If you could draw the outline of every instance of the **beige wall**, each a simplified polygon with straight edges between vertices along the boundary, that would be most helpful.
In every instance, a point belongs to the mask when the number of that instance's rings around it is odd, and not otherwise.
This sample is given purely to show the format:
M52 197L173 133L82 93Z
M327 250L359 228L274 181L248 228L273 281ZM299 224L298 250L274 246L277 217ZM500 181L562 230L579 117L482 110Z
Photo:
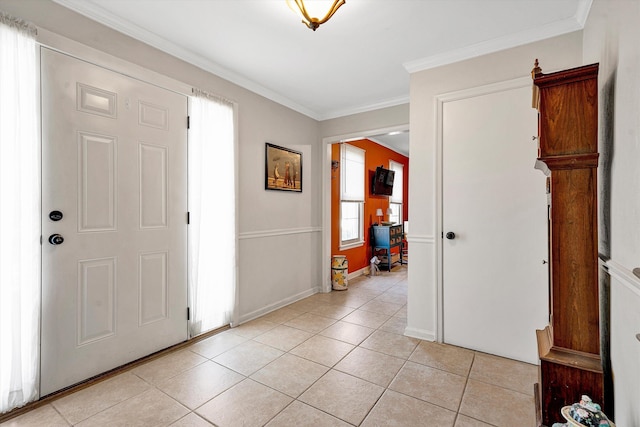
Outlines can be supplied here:
M20 18L33 22L39 29L38 41L65 51L77 47L74 41L94 49L103 57L111 55L116 59L106 61L114 69L146 79L150 76L164 85L163 80L173 79L182 83L174 86L188 95L191 87L196 87L235 101L238 106L238 166L239 294L238 303L240 320L247 320L288 302L316 292L320 285L319 253L321 245L320 183L318 161L318 122L310 118L240 87L213 74L167 54L68 10L49 0L0 0L0 9ZM303 193L294 193L264 190L265 141L303 151ZM92 50L79 48L83 55Z
M239 299L239 317L241 321L255 317L281 305L319 290L324 282L329 283L328 269L322 274L322 241L323 193L322 169L324 152L320 137L400 126L408 127L409 109L407 104L330 120L321 123L245 89L215 75L71 11L49 0L0 0L0 9L33 23L39 28L39 42L66 51L76 49L82 55L94 49L104 56L112 58L98 63L145 79L151 76L159 84L187 94L193 86L235 101L238 106L238 161ZM264 190L264 142L295 148L303 153L303 193L297 194Z
M569 34L432 69L413 73L410 79L410 156L411 172L409 182L409 216L411 223L410 247L412 260L420 260L409 265L409 289L407 334L426 339L434 339L438 336L437 292L439 233L437 196L436 149L435 97L441 94L529 76L535 58L539 58L541 66L546 72L582 65L582 32L575 32ZM482 142L476 145L482 150Z
M239 111L239 188L240 278L239 304L241 320L251 318L288 301L317 290L326 280L330 270L320 271L326 260L321 249L324 168L327 154L321 139L339 135L368 136L373 130L404 126L411 121L410 176L409 191L413 262L409 268L409 306L408 331L417 336L436 337L437 232L435 118L435 95L525 76L529 74L534 58L539 58L544 73L592 62L601 63L601 122L610 124L601 128L601 141L612 143L610 147L602 147L604 162L601 193L606 211L601 211L601 244L618 268L612 284L612 356L616 387L616 412L618 425L640 425L637 403L640 399L639 343L633 338L640 321L640 290L630 271L639 264L640 232L637 219L640 215L640 169L637 165L640 154L638 131L640 127L640 61L638 53L640 3L633 0L595 0L584 33L578 32L445 66L413 73L410 84L410 103L367 113L318 122L187 63L67 10L49 0L0 0L0 9L30 21L42 28L41 37L60 42L59 34L139 67L182 82L185 87L199 87L237 102ZM304 153L304 191L301 195L264 191L264 142L296 148Z
M409 103L400 105L363 113L355 114L323 121L320 124L319 132L321 138L358 133L363 133L359 136L371 136L371 131L401 126L408 126L409 122Z
M631 271L640 266L640 48L640 2L629 0L594 0L584 31L583 53L585 63L599 62L599 150L601 154L599 172L599 224L600 251L610 275L609 285L610 297L610 353L615 403L615 423L621 426L640 426L640 344L634 335L640 333L640 280Z

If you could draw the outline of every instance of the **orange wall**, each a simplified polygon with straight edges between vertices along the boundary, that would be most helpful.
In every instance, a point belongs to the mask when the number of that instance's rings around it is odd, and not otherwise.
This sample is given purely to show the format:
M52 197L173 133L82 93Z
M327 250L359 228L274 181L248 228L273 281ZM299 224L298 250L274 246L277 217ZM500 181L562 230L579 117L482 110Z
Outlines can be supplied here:
M340 165L337 170L332 170L331 178L332 182L331 191L331 218L332 222L331 239L332 255L345 255L349 263L349 272L357 271L369 265L369 260L372 256L371 252L369 231L372 224L378 223L378 218L375 214L379 207L385 214L382 220L387 221L386 211L389 206L389 197L372 195L370 190L372 177L377 166L389 167L389 159L404 165L403 182L403 219L408 221L408 190L409 158L366 139L365 140L352 141L348 143L365 150L365 187L364 224L365 244L360 247L342 251L339 250L339 231L340 223L339 219L340 197ZM333 144L332 149L332 160L340 161L340 144Z

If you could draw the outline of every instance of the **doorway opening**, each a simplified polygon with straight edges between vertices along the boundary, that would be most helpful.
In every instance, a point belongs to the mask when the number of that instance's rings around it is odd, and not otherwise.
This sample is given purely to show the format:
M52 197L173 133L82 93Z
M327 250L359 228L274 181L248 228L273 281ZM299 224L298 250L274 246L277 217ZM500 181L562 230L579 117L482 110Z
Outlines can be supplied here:
M333 247L332 242L332 236L338 236L336 231L339 227L336 223L338 217L334 215L339 211L334 205L332 195L332 189L337 178L338 170L331 167L336 149L333 145L369 139L372 144L383 146L393 135L398 139L403 138L406 142L407 158L408 156L408 136L409 124L392 127L376 129L369 131L323 138L322 181L323 197L322 202L323 216L323 227L324 231L322 241L322 292L329 292L331 288L331 272L330 267ZM359 261L365 263L368 269L368 258L364 257ZM368 227L363 226L363 232L368 233ZM367 187L364 192L370 193Z

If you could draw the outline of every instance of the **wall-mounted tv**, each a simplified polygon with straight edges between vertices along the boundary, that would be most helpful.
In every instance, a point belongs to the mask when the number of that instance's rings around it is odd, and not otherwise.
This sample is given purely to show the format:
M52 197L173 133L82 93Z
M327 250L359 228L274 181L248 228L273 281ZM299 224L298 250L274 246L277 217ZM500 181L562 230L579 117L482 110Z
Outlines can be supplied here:
M393 189L394 178L395 172L391 170L383 168L382 166L377 167L372 181L371 192L372 194L376 195L391 196Z

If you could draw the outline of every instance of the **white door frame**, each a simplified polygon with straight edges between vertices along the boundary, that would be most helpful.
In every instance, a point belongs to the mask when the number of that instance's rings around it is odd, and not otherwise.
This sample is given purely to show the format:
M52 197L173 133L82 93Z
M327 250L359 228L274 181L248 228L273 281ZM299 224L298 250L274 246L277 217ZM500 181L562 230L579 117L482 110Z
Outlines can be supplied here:
M444 245L442 234L444 230L443 223L443 173L443 122L444 118L443 111L445 103L471 98L478 96L531 86L532 82L529 76L505 81L442 94L435 96L436 126L436 220L435 236L442 236L436 239L436 273L437 277L436 292L436 309L434 322L436 326L436 336L437 342L444 342L444 331L443 327L444 321L443 274L444 264L443 255Z
M159 73L91 47L51 32L45 29L38 28L38 32L37 41L39 45L75 58L147 83L187 96L192 96L192 86Z
M405 124L382 128L326 137L322 139L321 153L322 161L322 232L321 267L321 292L327 293L331 291L331 273L330 269L331 261L331 153L331 145L333 144L361 139L365 139L372 136L401 131L409 131L409 123Z

